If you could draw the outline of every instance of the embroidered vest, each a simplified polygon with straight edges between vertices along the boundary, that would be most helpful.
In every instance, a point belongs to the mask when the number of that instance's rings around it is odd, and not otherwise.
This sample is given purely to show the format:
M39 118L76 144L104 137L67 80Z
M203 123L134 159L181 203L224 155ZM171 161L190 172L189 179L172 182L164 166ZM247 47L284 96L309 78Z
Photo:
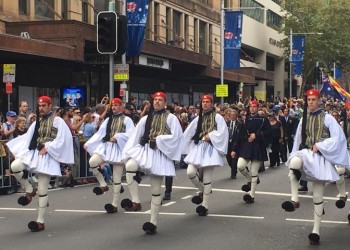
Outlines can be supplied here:
M202 131L199 137L200 138L201 138L205 135L217 129L217 124L215 120L216 113L214 112L207 112L209 113L204 113L203 116L202 127Z
M152 141L154 139L159 135L170 135L171 133L171 131L169 127L166 122L169 114L168 112L165 112L161 113L154 113L152 123L149 137Z
M114 136L117 133L122 133L126 131L126 127L124 123L125 117L125 115L120 115L122 116L117 116L113 117L113 120L111 125L111 129L110 138Z
M330 132L328 128L324 125L325 114L323 111L316 115L310 115L310 113L307 114L306 134L307 136L306 141L306 145L311 149L313 145L318 142L321 142L330 137Z
M57 134L58 131L56 127L53 126L53 122L55 117L54 115L51 115L47 117L41 117L39 121L40 123L40 127L38 131L38 138L37 140L38 144L43 144L46 142L52 141L56 138Z

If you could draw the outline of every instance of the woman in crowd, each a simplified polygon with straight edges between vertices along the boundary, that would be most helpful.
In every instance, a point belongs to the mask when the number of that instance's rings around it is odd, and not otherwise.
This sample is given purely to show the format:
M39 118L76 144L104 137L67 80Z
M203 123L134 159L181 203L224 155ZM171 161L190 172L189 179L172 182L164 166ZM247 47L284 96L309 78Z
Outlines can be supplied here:
M18 117L18 118L15 123L15 130L13 134L14 138L21 135L25 134L27 132L26 123L26 118L22 117Z

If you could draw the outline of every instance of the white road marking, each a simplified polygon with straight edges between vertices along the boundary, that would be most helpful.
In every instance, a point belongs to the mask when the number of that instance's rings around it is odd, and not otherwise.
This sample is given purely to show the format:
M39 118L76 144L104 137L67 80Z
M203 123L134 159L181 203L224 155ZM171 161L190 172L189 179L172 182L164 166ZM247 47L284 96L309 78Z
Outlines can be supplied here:
M163 215L170 215L179 216L183 216L187 214L185 213L169 213L161 212L158 214ZM150 210L143 212L125 212L123 213L132 214L151 214Z
M175 201L171 201L173 202L168 202L168 203L161 205L164 207L172 205L176 203Z
M98 210L74 210L60 209L56 209L53 211L58 212L64 212L79 213L106 213L106 211Z
M182 200L187 199L194 197L191 195L187 195L189 196L185 196L180 199L184 199Z
M237 218L252 219L258 219L262 220L265 218L263 217L253 216L249 216L233 215L229 215L213 214L209 214L206 216L213 217L220 217L233 218Z
M0 208L0 210L4 210L15 211L35 211L38 209L32 208Z
M288 221L303 222L307 222L314 223L314 220L302 219L297 219L287 218L284 220ZM349 224L349 222L339 221L334 221L322 220L321 223L325 223L338 224Z

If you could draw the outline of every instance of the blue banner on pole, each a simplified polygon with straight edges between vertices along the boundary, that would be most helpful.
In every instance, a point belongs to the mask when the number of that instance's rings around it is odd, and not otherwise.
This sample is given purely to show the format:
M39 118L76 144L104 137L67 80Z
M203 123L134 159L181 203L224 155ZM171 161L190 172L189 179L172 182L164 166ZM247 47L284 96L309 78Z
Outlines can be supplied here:
M295 71L294 73L297 75L302 75L303 58L304 54L305 40L305 35L294 35L292 39L292 63L296 66L294 67Z
M147 19L148 14L149 0L126 0L127 24L127 43L126 56L140 56L142 46Z
M240 59L241 41L242 33L243 11L225 11L225 21L224 44L224 69L240 69Z

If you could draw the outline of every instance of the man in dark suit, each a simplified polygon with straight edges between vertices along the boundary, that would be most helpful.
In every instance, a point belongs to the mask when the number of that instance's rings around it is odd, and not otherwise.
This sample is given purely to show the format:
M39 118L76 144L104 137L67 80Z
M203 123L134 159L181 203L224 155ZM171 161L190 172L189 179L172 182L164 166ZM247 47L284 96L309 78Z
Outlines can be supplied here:
M282 162L286 162L287 160L287 146L288 148L289 153L291 152L293 147L294 137L298 124L298 120L295 118L290 116L289 113L289 108L285 107L283 110L283 115L279 115L279 121L281 122L283 129L283 143L281 149L281 154Z
M232 109L228 109L227 114L229 118L226 123L229 131L229 136L228 151L226 157L228 163L231 168L231 179L236 179L237 169L237 160L238 162L237 153L239 148L238 139L238 135L239 135L242 128L242 123L237 119L238 115L237 111ZM233 157L232 155L233 152Z

